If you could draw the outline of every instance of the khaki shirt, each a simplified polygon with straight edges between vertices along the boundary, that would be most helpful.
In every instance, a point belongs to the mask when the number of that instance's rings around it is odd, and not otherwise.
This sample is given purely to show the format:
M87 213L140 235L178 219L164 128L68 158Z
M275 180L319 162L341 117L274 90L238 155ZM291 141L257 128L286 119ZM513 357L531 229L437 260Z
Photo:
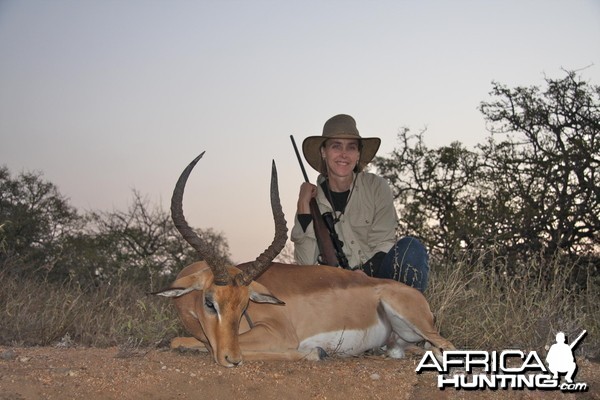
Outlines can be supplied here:
M343 249L351 268L359 268L377 252L388 252L395 243L396 239L395 231L398 224L398 217L394 206L392 193L389 185L385 179L370 173L362 172L355 175L356 182L350 196L344 212L335 226L339 238L344 244ZM291 240L295 243L294 256L298 264L305 265L317 264L319 252L312 221L304 232L296 214L294 225L291 234ZM321 175L318 179L316 200L321 214L333 211L330 203L322 189L320 184L325 178Z

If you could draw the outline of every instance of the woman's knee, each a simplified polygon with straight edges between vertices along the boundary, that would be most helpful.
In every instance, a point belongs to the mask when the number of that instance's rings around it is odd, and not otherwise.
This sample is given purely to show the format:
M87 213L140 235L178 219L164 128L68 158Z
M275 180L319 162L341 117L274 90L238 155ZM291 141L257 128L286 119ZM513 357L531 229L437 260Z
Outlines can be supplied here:
M392 278L408 285L416 288L422 292L426 289L428 281L429 269L427 249L420 240L414 237L409 236L400 239L390 251L384 263L393 266L393 274Z

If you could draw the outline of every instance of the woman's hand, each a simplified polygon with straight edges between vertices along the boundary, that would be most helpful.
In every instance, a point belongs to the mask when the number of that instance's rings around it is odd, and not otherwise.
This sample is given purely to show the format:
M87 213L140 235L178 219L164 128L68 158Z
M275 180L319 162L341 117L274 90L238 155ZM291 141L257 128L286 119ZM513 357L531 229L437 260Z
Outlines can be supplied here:
M300 191L297 206L297 214L310 214L310 202L312 198L316 197L317 191L317 187L309 182L303 182L300 187Z

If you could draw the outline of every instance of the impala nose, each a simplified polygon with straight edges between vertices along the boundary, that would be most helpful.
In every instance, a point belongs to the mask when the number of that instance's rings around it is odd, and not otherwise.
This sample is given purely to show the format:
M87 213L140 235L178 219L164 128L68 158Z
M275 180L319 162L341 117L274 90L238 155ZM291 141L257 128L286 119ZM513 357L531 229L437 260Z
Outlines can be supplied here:
M226 357L225 355L225 359L230 365L232 367L238 366L242 364L242 359L240 358L231 357L227 355Z

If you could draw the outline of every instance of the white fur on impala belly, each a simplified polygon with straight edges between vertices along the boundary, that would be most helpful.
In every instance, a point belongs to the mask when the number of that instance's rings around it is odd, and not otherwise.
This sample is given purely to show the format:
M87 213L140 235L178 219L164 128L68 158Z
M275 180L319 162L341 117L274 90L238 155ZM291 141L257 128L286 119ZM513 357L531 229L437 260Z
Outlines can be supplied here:
M329 355L344 356L350 356L360 354L368 350L384 345L391 332L389 324L384 324L380 319L378 323L364 330L340 330L317 334L302 341L299 346L299 351L309 351L318 347L326 351Z

